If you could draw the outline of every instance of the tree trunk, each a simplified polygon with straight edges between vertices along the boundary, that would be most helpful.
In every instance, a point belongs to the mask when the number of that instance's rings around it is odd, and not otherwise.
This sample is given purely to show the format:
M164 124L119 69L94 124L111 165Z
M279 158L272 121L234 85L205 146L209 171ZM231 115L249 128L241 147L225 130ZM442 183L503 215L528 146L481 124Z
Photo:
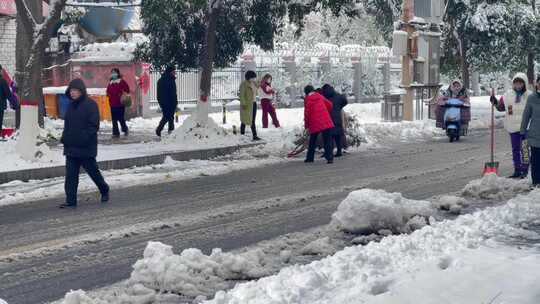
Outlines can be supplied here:
M468 62L466 54L467 54L467 49L465 45L465 41L462 40L460 44L461 44L460 62L462 75L462 80L464 88L468 90L470 86L470 65Z
M214 58L216 53L216 46L217 26L219 14L221 6L221 0L212 0L209 4L209 12L207 24L206 33L204 52L201 58L200 90L200 96L198 101L196 115L198 125L203 127L207 125L209 114L209 109L211 105L211 84Z
M16 57L16 70L15 77L19 90L19 97L21 102L36 103L39 107L38 123L42 128L44 124L44 109L42 87L42 71L44 47L37 49L33 47L34 38L34 30L31 24L24 22L18 11L17 18ZM26 4L35 21L40 24L43 20L42 0L25 0ZM20 125L20 111L18 110L16 114L16 123L17 129ZM31 56L35 56L34 61L34 65L28 69L28 62Z
M534 87L535 79L535 53L531 51L529 51L527 61L527 72L528 80L530 87Z

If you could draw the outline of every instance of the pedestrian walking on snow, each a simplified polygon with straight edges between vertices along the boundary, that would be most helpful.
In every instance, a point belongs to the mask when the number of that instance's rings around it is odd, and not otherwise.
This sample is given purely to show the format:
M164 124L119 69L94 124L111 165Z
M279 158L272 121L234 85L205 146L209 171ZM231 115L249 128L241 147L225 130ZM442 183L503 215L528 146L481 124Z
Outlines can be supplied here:
M0 66L0 131L2 130L3 126L4 111L7 109L7 103L10 98L11 98L12 94L11 90L10 90L8 82L3 76L2 70L2 66Z
M314 162L315 151L318 137L321 133L322 134L324 145L324 156L329 164L333 163L334 154L333 156L332 134L334 127L330 114L333 108L332 103L325 98L315 90L313 86L309 85L304 88L305 97L304 104L304 115L305 127L308 131L310 136L309 141L309 145L307 155L305 162L308 163Z
M113 131L113 137L117 139L120 135L118 124L120 124L123 133L127 136L129 132L128 127L126 123L125 116L126 105L124 101L129 96L130 90L129 86L122 76L118 68L113 68L111 71L111 75L109 84L108 84L106 92L108 97L111 111Z
M527 140L527 142L530 147L531 153L530 157L532 181L534 187L540 187L540 74L536 80L536 85L535 92L530 94L527 99L527 102L523 114L520 133L522 137L522 140Z
M332 138L337 150L335 157L341 157L343 150L343 144L345 140L344 124L343 119L343 109L347 106L348 102L346 97L344 95L338 94L332 86L326 83L322 88L322 92L324 97L331 102L333 106L331 113L331 117L335 127L333 131Z
M96 102L88 97L86 87L84 83L81 79L76 79L71 81L66 91L66 96L70 98L70 103L66 112L64 120L64 128L61 140L64 146L64 154L66 158L66 169L65 184L66 202L59 207L63 208L76 207L80 168L82 166L98 188L101 194L101 201L105 202L109 201L109 187L105 181L99 169L96 161L98 141L98 133L100 122L99 110Z
M491 103L495 106L498 111L505 112L504 126L510 136L513 156L514 172L509 178L518 178L522 179L527 177L529 168L529 163L523 163L522 143L523 141L520 133L521 129L521 125L528 98L531 92L527 90L526 86L528 82L528 78L526 74L522 73L517 73L513 79L513 85L512 89L506 92L498 101L493 92L490 98Z
M240 95L239 97L240 101L240 115L241 121L240 132L243 136L245 133L246 125L251 127L253 141L257 141L262 140L257 136L256 123L257 106L256 99L257 89L258 85L256 83L256 73L253 71L247 71L245 75L245 80L241 83L239 91Z
M168 130L169 134L174 131L175 125L174 117L178 104L176 81L176 71L174 67L168 67L162 75L157 84L157 97L159 105L162 111L162 118L156 130L156 134L159 138L166 123L168 125Z
M262 79L261 84L259 90L259 96L261 100L262 116L262 120L263 128L268 128L268 116L270 115L273 125L277 128L281 127L277 117L276 110L273 103L276 93L271 84L272 82L272 77L270 74L266 74Z

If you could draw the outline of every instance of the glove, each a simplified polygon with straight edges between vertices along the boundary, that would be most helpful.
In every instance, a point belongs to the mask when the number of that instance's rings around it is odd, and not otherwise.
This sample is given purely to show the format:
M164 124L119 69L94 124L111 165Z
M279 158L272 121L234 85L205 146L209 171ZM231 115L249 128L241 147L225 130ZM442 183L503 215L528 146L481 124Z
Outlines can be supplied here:
M522 141L526 141L527 139L527 134L526 133L524 134L520 134L520 137Z

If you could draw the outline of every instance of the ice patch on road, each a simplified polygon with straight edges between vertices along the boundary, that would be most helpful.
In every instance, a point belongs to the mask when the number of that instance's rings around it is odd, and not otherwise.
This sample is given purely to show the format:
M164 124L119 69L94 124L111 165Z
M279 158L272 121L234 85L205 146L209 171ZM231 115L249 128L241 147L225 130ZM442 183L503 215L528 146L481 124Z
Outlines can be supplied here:
M530 189L527 179L519 180L499 177L495 174L489 174L480 179L471 181L470 183L466 185L461 194L465 197L475 198L487 200L501 200L508 199L515 196L516 194L521 193L528 192Z
M379 243L371 243L365 246L349 247L331 257L303 266L286 267L277 275L238 285L228 292L218 292L214 300L205 303L212 304L231 304L244 303L265 304L308 303L312 304L371 303L395 303L397 298L402 303L463 303L464 294L469 303L480 303L492 300L498 293L502 292L496 303L538 304L539 295L536 287L540 282L540 250L532 248L515 249L498 241L507 241L516 237L525 238L539 234L522 228L524 223L540 223L540 190L525 196L519 196L502 206L491 208L469 215L464 215L452 221L444 221L425 227L410 234L386 237ZM470 284L469 277L480 284ZM402 295L406 297L407 301L401 301ZM443 279L440 283L437 278Z
M396 233L402 233L409 232L421 226L421 220L416 217L428 217L433 215L435 210L429 202L406 199L400 193L389 193L383 190L362 189L351 193L339 206L337 211L332 216L332 225L347 232L359 234L367 234L374 233L384 230L389 230Z

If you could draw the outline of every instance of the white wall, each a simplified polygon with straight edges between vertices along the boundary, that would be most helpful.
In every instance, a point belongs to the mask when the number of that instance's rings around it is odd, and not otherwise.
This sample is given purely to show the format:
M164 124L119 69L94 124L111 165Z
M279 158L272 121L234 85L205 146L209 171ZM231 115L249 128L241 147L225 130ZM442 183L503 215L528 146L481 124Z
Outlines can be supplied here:
M15 65L16 35L16 20L13 18L0 15L0 64L13 76L15 73Z

